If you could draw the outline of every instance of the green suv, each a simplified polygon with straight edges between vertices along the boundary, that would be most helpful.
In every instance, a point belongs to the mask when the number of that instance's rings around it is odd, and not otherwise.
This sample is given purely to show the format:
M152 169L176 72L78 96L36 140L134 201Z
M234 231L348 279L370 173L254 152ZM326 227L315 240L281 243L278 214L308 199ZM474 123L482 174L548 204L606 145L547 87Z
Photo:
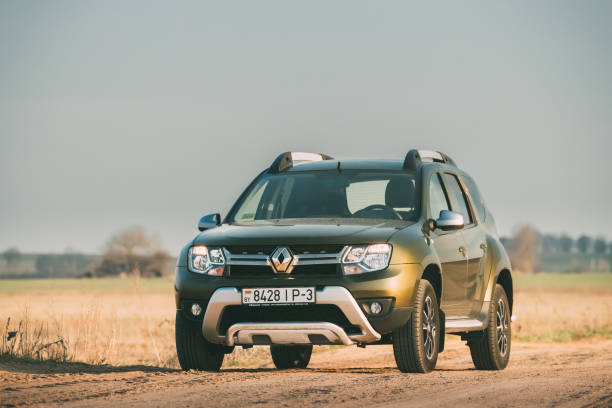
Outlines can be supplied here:
M510 352L513 291L510 261L498 237L495 222L473 180L446 155L435 151L410 150L404 160L339 161L323 154L284 152L244 190L223 221L218 213L206 216L199 221L199 234L182 250L178 258L175 280L177 354L182 369L219 370L225 355L238 346L268 345L276 368L307 367L314 345L360 345L392 344L397 367L404 372L428 372L435 368L439 352L443 352L445 333L457 334L468 343L476 369L499 370L507 366Z

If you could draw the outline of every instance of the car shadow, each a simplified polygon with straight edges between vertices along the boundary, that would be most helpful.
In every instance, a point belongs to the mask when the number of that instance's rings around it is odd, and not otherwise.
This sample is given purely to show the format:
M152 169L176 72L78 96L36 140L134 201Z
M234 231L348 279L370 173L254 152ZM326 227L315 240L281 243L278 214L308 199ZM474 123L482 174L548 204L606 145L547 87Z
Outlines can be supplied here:
M117 366L102 364L98 365L76 362L41 361L11 358L0 360L0 371L29 374L77 374L75 373L90 374L119 373L123 372L138 371L152 373L165 373L178 372L181 370L154 366L140 365L127 365Z
M281 372L294 373L319 373L342 374L366 374L370 375L377 374L414 374L412 373L401 373L395 366L389 366L387 367L378 367L374 368L370 367L319 368L293 369L287 369L279 370L275 368L264 367L258 368L241 368L237 367L227 368L223 368L219 371L222 373L277 373ZM473 371L475 368L436 368L433 372L464 372Z
M116 366L103 364L99 365L75 362L38 361L32 360L11 358L0 360L0 371L28 374L99 374L132 372L157 373L179 373L185 371L178 369L145 365L124 365ZM217 373L277 373L281 372L292 373L314 373L337 374L363 374L367 375L388 374L402 374L395 366L386 367L345 367L341 368L325 367L317 367L302 369L289 369L279 370L273 367L224 367ZM435 368L435 372L450 372L473 371L475 368ZM185 373L201 374L207 371L191 370Z
M243 368L234 367L230 368L222 368L221 373L277 373L281 372L292 373L311 373L360 374L379 374L400 373L396 367L378 367L374 368L368 367L355 367L333 368L329 367L297 369L284 369L280 370L275 368L264 367L258 368Z

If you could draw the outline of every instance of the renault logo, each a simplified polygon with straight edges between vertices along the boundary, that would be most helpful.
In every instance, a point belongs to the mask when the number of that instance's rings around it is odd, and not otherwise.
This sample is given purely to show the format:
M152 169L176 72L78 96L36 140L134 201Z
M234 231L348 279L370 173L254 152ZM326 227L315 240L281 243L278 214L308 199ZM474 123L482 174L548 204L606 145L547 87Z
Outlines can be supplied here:
M294 258L289 249L285 247L278 247L272 254L270 258L275 273L282 273L289 274L293 268L293 262Z

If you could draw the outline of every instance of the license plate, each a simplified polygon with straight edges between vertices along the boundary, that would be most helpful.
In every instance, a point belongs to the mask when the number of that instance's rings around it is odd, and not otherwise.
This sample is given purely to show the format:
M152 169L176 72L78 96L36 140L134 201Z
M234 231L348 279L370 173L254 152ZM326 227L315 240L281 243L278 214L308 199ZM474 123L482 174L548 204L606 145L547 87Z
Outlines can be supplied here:
M242 289L242 303L249 305L262 305L285 304L306 304L315 303L316 299L316 292L315 287L285 287L281 288L246 288Z

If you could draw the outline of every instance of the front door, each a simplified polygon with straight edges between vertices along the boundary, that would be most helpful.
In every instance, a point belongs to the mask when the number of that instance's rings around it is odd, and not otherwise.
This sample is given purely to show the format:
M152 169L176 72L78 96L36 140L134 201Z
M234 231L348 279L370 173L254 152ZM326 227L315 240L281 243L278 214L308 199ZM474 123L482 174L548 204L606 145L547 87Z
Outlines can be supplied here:
M447 232L436 229L431 235L434 247L440 260L442 271L442 297L441 306L448 318L462 317L469 314L470 305L466 296L467 274L467 267L463 234L462 230ZM432 175L429 184L429 217L435 219L439 217L440 211L451 209L449 197L441 181L440 177L437 173Z
M484 264L483 247L484 249L483 240L482 227L478 225L467 195L465 190L457 175L451 172L445 172L440 174L450 202L451 210L462 215L464 220L464 228L460 231L462 232L463 244L461 250L465 263L464 293L465 301L462 312L465 317L473 317L475 308L479 310L481 302L478 298L482 287L479 283L483 281Z
M466 296L466 285L467 267L466 260L463 253L460 249L464 247L463 242L463 238L461 230L441 235L432 235L434 242L434 246L440 260L442 269L442 300L441 307L445 311L447 318L468 316L470 308Z

